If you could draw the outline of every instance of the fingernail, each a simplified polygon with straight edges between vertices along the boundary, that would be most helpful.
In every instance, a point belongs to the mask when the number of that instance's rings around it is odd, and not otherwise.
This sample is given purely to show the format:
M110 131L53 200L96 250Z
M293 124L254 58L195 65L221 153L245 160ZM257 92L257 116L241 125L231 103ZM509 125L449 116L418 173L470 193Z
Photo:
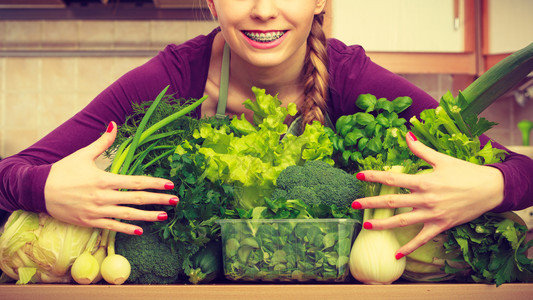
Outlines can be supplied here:
M405 255L402 253L397 253L395 256L396 259L398 260L404 257Z
M179 198L175 197L174 197L170 199L169 200L169 204L172 205L177 205L179 201Z
M113 122L109 122L108 126L107 127L106 132L109 133L113 130L114 127Z
M168 217L167 213L160 213L157 217L158 220L162 221L167 220Z
M415 135L414 135L410 130L407 134L409 138L413 141L417 141L417 139Z
M355 201L353 202L352 203L352 208L355 209L361 209L362 207L362 206L359 202Z
M143 234L143 230L141 229L135 229L134 232L135 235L142 235Z
M166 190L170 190L174 189L174 184L171 182L167 183L164 185L164 187Z
M365 180L365 176L364 173L357 173L356 176L357 179L363 181Z
M363 227L365 229L372 229L373 226L372 225L370 222L364 222Z

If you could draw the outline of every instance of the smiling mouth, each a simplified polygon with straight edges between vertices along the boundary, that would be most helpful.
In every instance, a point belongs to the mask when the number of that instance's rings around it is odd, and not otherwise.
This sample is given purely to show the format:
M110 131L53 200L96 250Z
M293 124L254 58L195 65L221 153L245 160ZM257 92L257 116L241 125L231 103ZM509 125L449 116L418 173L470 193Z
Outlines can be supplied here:
M257 42L263 43L267 43L272 42L282 37L286 32L287 31L279 31L263 32L243 31L243 34L249 38L250 39Z

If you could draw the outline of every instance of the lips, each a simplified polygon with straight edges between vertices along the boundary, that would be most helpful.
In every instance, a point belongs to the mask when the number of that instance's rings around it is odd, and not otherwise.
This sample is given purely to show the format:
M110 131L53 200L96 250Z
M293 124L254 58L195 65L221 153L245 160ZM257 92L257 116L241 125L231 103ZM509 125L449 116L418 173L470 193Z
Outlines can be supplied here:
M249 31L242 31L244 35L250 39L251 40L261 43L270 43L275 41L281 38L286 32L287 31L271 31L267 32Z

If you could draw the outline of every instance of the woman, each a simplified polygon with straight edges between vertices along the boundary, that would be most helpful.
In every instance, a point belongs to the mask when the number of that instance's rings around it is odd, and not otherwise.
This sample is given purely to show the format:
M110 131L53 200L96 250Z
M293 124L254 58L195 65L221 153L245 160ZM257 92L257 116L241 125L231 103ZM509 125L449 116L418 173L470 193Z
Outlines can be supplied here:
M209 97L196 112L197 117L217 114L241 115L245 110L241 102L253 96L251 86L263 87L269 94L277 94L284 103L294 102L298 105L304 123L327 120L327 115L334 123L341 115L356 113L355 100L359 94L368 93L391 99L401 96L410 96L415 103L400 116L406 119L438 104L434 99L399 76L393 74L371 62L359 45L349 47L334 39L326 42L322 28L324 0L293 0L287 1L265 0L206 0L210 10L221 26L205 36L200 36L180 45L170 45L147 63L127 73L96 97L87 107L34 145L18 154L0 161L0 176L4 179L0 191L1 208L10 211L16 209L47 212L55 218L78 225L106 228L130 234L142 234L142 228L112 219L156 221L168 218L164 212L135 209L120 204L149 204L176 205L180 199L167 194L144 191L148 189L173 189L172 183L164 179L136 176L124 176L106 173L95 167L94 160L111 145L115 137L117 124L123 123L126 115L131 114L131 102L151 100L166 86L170 85L169 93L185 98ZM471 220L488 211L504 211L533 205L532 194L533 161L513 152L504 163L493 166L477 166L438 153L426 147L409 134L408 145L414 153L434 166L434 173L421 175L390 174L376 171L364 171L357 175L359 179L379 182L410 188L410 195L394 195L360 199L352 204L354 208L414 206L413 212L381 220L369 220L364 227L378 229L389 228L421 222L425 224L420 234L397 251L397 259L407 255L439 233L451 227ZM229 58L229 73L222 67L225 48ZM228 90L222 89L224 78L228 78Z

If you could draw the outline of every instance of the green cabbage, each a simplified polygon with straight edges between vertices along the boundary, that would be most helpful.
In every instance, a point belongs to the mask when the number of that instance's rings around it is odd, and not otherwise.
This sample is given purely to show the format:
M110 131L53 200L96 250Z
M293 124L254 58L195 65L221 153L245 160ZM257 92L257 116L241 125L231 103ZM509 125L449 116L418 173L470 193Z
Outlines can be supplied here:
M18 210L12 213L6 222L4 230L0 238L0 269L8 276L21 284L41 282L46 283L67 283L71 281L70 268L77 257L87 248L92 235L101 234L99 229L78 226L69 224L59 221L44 213L35 213Z

